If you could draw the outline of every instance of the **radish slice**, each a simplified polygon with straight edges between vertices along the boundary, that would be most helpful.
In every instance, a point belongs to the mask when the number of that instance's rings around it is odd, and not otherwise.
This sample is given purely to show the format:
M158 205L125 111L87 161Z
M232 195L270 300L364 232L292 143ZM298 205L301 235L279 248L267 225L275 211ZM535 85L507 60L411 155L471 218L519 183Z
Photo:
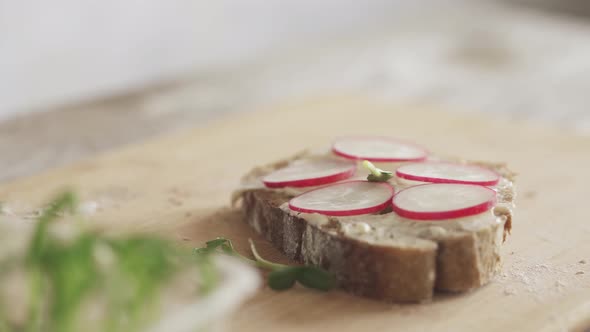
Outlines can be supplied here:
M399 215L406 218L422 220L436 220L465 217L485 212L494 206L496 201L496 192L490 188L478 185L466 184L427 184L410 187L399 192L393 197L393 211Z
M423 148L413 144L382 137L345 137L337 139L333 144L332 150L335 154L349 159L362 160L367 160L375 162L386 162L415 161L424 160L427 156L427 151Z
M309 213L318 213L330 216L349 216L374 213L381 211L389 206L394 192L393 188L387 183L382 183L363 181L351 181L327 186L304 193L294 198L289 201L289 208L294 211Z
M265 185L270 188L295 187L305 187L322 185L344 180L354 175L356 168L356 163L345 160L331 159L311 159L309 160L302 160L296 161L285 167L265 176L262 180Z
M488 186L492 186L497 184L500 178L498 174L488 169L479 166L438 162L422 162L403 165L396 170L396 176L408 180L437 183L453 183L474 184Z

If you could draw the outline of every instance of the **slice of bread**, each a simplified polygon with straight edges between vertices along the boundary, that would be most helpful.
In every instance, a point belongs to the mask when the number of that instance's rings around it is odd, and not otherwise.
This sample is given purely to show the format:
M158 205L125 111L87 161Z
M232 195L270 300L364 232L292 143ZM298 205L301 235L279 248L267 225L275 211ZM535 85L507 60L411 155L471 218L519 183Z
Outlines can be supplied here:
M435 290L455 292L467 291L481 286L489 282L501 267L500 247L511 230L513 201L515 194L513 186L513 173L503 165L484 162L462 162L482 166L493 170L503 176L497 186L497 205L491 210L474 216L440 221L416 221L403 218L388 210L376 215L366 215L346 217L330 217L318 214L299 213L289 210L288 202L293 196L310 189L267 189L260 183L261 177L298 159L318 157L303 153L288 159L254 169L244 177L242 187L233 194L232 203L240 202L246 220L256 231L264 236L291 259L303 263L322 267L335 275L341 287L355 294L392 302L420 302L430 300ZM412 184L394 177L392 183L396 191Z

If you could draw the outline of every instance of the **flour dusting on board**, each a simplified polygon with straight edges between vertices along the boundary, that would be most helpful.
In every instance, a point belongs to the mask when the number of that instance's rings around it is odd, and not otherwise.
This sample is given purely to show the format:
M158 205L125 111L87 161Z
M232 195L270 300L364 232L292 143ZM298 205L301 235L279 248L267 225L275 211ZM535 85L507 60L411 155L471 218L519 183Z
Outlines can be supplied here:
M503 294L507 296L517 296L524 292L526 294L533 295L537 300L541 301L541 295L548 294L559 294L569 289L573 289L577 287L590 287L588 280L589 266L585 264L585 260L581 259L575 260L571 263L558 265L554 265L548 262L533 262L515 254L510 257L504 268L504 271L495 280L504 286Z
M34 207L30 204L25 203L17 201L8 201L0 203L0 216L2 216L6 219L13 220L17 219L20 220L22 219L27 220L34 219L40 215L41 209Z

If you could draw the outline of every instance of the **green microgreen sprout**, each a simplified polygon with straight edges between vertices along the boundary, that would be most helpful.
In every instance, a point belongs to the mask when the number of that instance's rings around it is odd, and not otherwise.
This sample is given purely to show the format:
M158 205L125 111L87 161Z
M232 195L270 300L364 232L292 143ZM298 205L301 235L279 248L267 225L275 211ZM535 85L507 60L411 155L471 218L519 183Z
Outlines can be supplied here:
M0 263L3 268L22 268L28 281L26 320L23 327L7 320L5 309L6 302L0 303L0 332L22 331L27 332L71 332L79 330L81 308L89 301L98 300L105 305L104 316L100 323L87 328L93 331L136 331L144 329L157 308L157 298L164 286L177 273L193 267L199 272L200 292L205 293L215 287L218 279L217 270L208 257L199 257L196 261L193 255L172 242L149 235L130 235L118 237L107 237L98 232L80 228L67 240L55 236L50 225L69 213L76 218L76 196L67 191L55 199L39 216L26 251L22 257L9 257Z
M382 170L376 167L374 164L367 160L362 161L362 166L366 168L371 173L367 176L367 180L371 182L386 182L393 177L393 173L389 171Z
M205 247L195 249L195 253L199 256L207 256L214 252L221 252L238 258L250 264L269 271L268 278L268 283L269 287L275 290L285 290L293 287L296 282L308 288L324 291L327 291L335 287L336 283L335 278L328 272L320 268L313 266L293 266L272 262L261 257L256 248L253 241L249 239L250 246L254 259L248 258L238 253L234 248L231 240L219 237L213 240L206 242Z

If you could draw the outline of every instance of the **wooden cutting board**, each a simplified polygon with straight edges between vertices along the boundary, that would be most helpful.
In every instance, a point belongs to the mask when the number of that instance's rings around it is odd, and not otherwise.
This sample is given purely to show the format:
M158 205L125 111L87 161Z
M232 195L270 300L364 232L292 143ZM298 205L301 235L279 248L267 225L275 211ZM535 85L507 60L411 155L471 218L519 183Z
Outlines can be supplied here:
M42 204L55 192L66 187L74 188L80 195L83 207L95 224L118 232L124 229L155 231L170 234L191 245L197 245L216 236L226 236L236 240L238 249L246 252L245 240L250 236L258 242L264 256L286 262L284 258L244 224L238 212L227 207L229 196L242 174L254 166L287 156L304 148L327 146L334 136L350 134L374 134L395 136L416 141L439 153L492 161L505 161L520 174L517 180L518 198L513 233L502 250L505 261L504 272L491 284L471 293L458 295L440 295L431 303L415 305L393 305L355 297L339 291L323 293L297 288L283 293L262 288L256 297L248 302L235 317L228 318L231 331L385 331L557 331L571 329L582 330L590 326L590 215L586 209L590 203L590 140L561 131L501 120L409 107L387 105L357 97L325 97L271 108L254 113L235 115L183 133L115 151L77 164L0 186L0 201L18 211Z

